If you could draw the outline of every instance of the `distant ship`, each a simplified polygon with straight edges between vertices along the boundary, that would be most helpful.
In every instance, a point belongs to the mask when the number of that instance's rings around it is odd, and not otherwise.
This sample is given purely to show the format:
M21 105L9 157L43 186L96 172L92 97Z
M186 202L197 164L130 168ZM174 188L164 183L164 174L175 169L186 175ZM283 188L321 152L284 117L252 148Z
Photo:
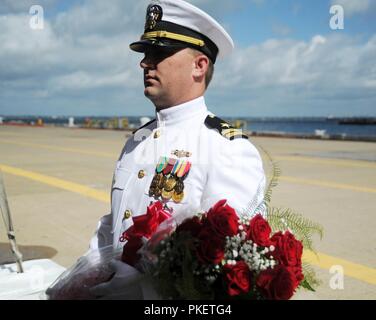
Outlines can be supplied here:
M376 118L346 118L344 119L340 119L338 122L338 124L343 125L376 125Z

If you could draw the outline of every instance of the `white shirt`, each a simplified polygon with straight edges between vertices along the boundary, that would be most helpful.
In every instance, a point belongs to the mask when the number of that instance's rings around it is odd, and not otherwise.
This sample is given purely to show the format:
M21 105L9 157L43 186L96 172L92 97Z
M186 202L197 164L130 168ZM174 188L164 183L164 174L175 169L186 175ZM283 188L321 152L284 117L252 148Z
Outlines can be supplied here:
M127 142L116 165L111 194L111 213L103 217L98 225L97 231L90 244L90 248L94 249L112 244L116 248L125 244L118 239L132 224L132 217L145 214L147 206L157 200L149 195L150 184L156 172L156 167L161 156L177 159L185 159L191 163L191 168L184 182L184 198L179 204L171 200L166 203L172 211L172 215L177 217L193 215L199 212L207 210L219 200L224 199L241 215L246 214L250 215L255 214L256 207L261 211L265 186L265 176L261 158L257 150L247 139L241 138L231 140L222 135L219 131L204 124L207 117L212 115L207 109L204 98L200 97L186 103L156 112L156 120L139 129ZM176 150L188 152L190 156L179 158L171 153Z

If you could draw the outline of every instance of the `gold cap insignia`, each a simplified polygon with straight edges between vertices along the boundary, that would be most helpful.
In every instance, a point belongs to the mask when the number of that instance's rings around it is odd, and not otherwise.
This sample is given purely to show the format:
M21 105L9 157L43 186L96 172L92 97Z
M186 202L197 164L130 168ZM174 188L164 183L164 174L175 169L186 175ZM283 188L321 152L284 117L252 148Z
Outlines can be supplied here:
M163 11L160 5L152 4L148 6L146 16L145 30L153 30L158 22L161 21L163 15Z

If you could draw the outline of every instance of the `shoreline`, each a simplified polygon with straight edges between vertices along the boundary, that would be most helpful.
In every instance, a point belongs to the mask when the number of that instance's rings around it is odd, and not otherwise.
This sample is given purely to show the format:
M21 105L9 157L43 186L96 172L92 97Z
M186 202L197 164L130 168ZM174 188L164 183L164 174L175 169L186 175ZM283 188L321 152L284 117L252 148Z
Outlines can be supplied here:
M243 132L249 137L263 137L278 138L301 139L313 140L336 141L375 142L376 142L376 136L355 136L344 134L319 134L297 133L266 131L262 132L250 131ZM138 128L125 128L121 129L117 128L103 128L85 127L77 126L71 127L64 125L61 126L46 124L41 125L35 124L34 125L25 123L2 123L0 126L21 127L46 128L58 128L73 129L96 130L117 131L121 131L133 133Z
M246 135L254 137L261 137L282 138L301 139L318 140L341 141L376 142L376 137L370 136L352 136L344 134L340 135L341 134L331 134L333 135L326 134L322 135L308 134L300 134L280 132L253 132L255 131L249 132L247 130Z

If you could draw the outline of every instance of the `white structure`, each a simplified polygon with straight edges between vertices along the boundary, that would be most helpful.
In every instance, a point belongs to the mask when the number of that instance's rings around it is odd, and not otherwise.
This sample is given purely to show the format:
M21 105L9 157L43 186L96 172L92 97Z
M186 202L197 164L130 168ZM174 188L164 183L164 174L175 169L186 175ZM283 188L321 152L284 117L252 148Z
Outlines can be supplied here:
M317 129L315 130L315 134L316 136L325 137L326 135L326 130Z
M0 117L0 124L3 124L3 117Z
M69 120L68 127L71 127L69 128L74 127L75 127L74 121L74 117L70 117Z
M140 126L143 126L152 120L148 117L141 117L140 120Z

